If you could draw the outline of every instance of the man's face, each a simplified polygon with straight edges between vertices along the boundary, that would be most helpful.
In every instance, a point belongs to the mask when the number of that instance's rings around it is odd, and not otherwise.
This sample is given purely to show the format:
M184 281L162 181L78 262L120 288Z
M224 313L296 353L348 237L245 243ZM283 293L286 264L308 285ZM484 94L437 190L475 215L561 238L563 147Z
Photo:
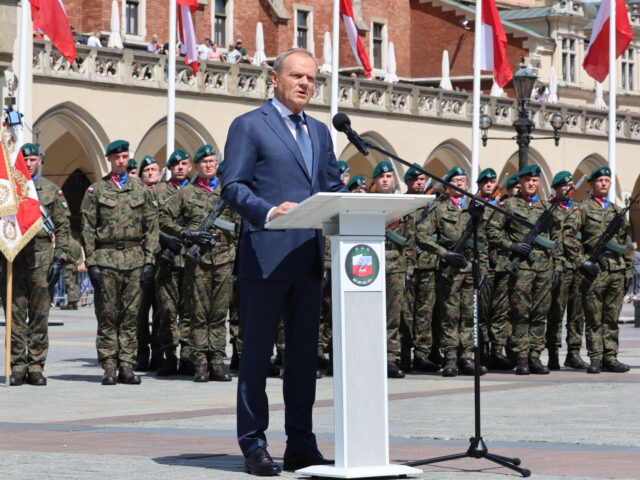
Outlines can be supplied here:
M292 53L284 61L280 72L272 70L272 80L274 88L274 92L277 99L294 114L300 113L306 106L309 102L314 89L317 66L314 60L305 54L299 53Z
M210 155L212 156L203 157L196 165L196 169L200 177L208 180L212 178L216 175L218 164L217 155Z
M135 178L138 178L138 171L136 169L132 169L127 171L128 175Z
M209 47L211 46L211 41L209 39L205 39L204 44Z
M540 177L535 177L526 175L522 177L518 180L519 186L520 184L521 193L530 197L536 194L540 185Z
M130 152L125 152L112 154L108 156L108 160L111 165L111 171L116 174L120 175L126 172L127 166L130 159Z
M42 163L42 159L41 157L37 155L32 155L34 156L30 156L24 157L25 162L30 175L31 175L32 178L37 172L39 167Z
M571 188L575 184L571 181L567 183L559 186L555 188L555 191L556 197L565 197Z
M140 177L143 182L147 185L154 185L158 183L160 179L160 169L158 163L147 165L142 172Z
M406 181L408 189L408 193L413 194L423 194L426 183L426 175L422 174L418 176Z
M192 169L192 162L188 159L184 159L178 162L174 163L169 168L171 173L171 177L176 179L178 182L182 182L188 175Z
M468 178L464 175L459 175L451 178L448 182L465 191L468 189ZM450 188L445 188L450 197L459 198L463 196L462 193Z
M496 187L497 183L497 179L488 179L478 184L479 188L478 192L481 196L488 197L492 195Z
M392 193L394 186L394 177L393 172L383 172L375 178L376 189L376 193Z
M603 197L607 196L609 192L611 185L611 178L606 176L601 176L589 182L592 190L593 195Z

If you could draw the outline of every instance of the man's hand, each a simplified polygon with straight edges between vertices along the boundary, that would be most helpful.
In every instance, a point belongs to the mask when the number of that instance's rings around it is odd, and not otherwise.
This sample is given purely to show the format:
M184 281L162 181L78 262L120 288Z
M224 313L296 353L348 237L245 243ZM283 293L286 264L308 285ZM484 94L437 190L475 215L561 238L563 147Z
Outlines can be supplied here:
M164 232L160 232L160 243L162 248L168 248L174 252L179 252L182 246L182 243L179 238L169 235Z
M88 274L92 285L96 293L102 289L103 285L103 280L101 271L99 266L96 265L88 267Z
M54 257L53 262L50 264L47 275L47 282L50 287L54 285L57 281L59 277L62 266L62 261L60 258Z
M213 234L207 231L197 231L185 229L182 233L183 237L188 240L192 242L200 245L204 245L211 242L213 239Z
M291 208L295 207L298 203L290 202L283 202L283 203L271 210L268 216L268 220L271 221L279 216L286 215Z
M143 290L148 290L152 288L154 280L154 265L146 263L148 264L144 264L142 271L142 276L141 281Z
M587 259L579 268L579 270L582 275L589 280L595 279L599 271L598 267L594 263Z
M451 251L447 251L445 258L445 260L451 267L456 268L463 268L467 263L466 257L462 254Z
M524 242L515 242L511 244L510 250L517 255L524 258L528 257L532 250L532 245Z

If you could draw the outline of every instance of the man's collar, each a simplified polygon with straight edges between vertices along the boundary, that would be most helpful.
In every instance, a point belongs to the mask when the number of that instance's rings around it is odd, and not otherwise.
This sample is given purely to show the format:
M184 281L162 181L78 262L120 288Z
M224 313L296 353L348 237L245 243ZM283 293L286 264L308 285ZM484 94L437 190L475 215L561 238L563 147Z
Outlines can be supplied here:
M274 96L272 99L272 104L280 114L283 117L288 117L289 115L293 115L293 112L292 112L285 106ZM301 111L299 115L303 115L303 111L302 113Z

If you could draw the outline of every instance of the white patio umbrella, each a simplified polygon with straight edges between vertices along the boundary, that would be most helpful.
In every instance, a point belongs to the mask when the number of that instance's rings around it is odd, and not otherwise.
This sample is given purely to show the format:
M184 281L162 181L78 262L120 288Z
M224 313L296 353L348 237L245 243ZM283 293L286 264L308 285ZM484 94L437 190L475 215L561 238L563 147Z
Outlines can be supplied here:
M384 79L385 82L394 83L398 82L399 80L396 74L396 62L395 51L393 42L389 42L388 49L388 66L387 73Z
M503 88L499 87L497 83L496 83L494 78L490 93L490 96L495 97L502 97L504 92Z
M112 5L111 19L110 28L110 34L108 43L108 47L111 48L123 49L123 46L120 33L120 20L118 4L117 0L113 0Z
M549 79L549 93L548 102L552 104L558 103L557 86L557 78L555 69L553 66L550 68Z
M602 83L596 81L595 97L594 106L595 108L600 110L608 108L604 100L603 95L603 88Z
M323 45L323 63L319 70L323 74L331 74L332 50L331 37L329 32L325 32L324 36Z
M439 87L446 90L453 90L453 87L450 78L449 68L450 70L449 62L449 58L448 51L444 49L442 59L442 77L440 82Z
M264 43L264 39L263 26L261 22L257 22L256 29L256 51L252 62L256 65L261 65L264 60L266 60L266 57L264 49L265 48Z

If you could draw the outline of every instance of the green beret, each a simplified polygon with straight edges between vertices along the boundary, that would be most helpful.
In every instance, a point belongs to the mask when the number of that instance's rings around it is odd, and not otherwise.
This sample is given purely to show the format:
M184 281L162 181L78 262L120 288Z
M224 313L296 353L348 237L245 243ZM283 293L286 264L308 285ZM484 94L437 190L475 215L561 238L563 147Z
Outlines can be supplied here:
M116 154L125 152L129 151L129 142L122 140L117 140L110 143L106 151L105 156L107 157L112 154Z
M537 165L530 165L525 167L517 174L518 178L518 179L525 176L536 177L540 177L541 175L541 170L539 166Z
M141 174L147 166L158 163L154 158L149 155L146 155L143 159L140 164L139 170L139 174Z
M506 189L508 189L512 188L517 184L518 178L518 174L513 174L515 175L510 176L507 181L506 184Z
M462 168L458 166L454 166L456 167L451 168L447 174L444 178L444 180L448 182L454 177L463 175L466 176L466 171Z
M25 143L21 148L22 153L24 157L31 156L40 156L40 154L38 146L34 144L30 143Z
M347 162L343 161L338 161L337 163L339 171L341 174L350 170L349 166L348 166Z
M478 175L477 183L479 183L485 180L490 180L497 179L497 175L495 171L491 168L487 168L480 172L479 177Z
M422 171L417 170L415 167L416 167L421 170L422 170L422 168L418 163L414 163L412 167L408 169L403 178L404 178L405 181L413 179L423 174Z
M214 147L208 144L206 144L199 148L194 156L194 163L198 163L202 158L214 155L216 155L216 152Z
M556 174L553 179L551 185L552 188L555 188L567 183L573 180L572 174L570 172L566 171L561 171Z
M186 159L189 159L189 156L187 152L183 149L176 149L170 156L166 163L167 168L171 167L173 163L176 163Z
M587 181L591 182L593 180L602 176L612 177L611 176L611 171L609 167L607 166L601 166L603 167L596 168L589 176L587 180Z
M219 163L216 173L216 175L222 175L224 172L224 159L223 161Z
M352 178L348 183L348 190L351 191L361 187L366 186L366 182L363 176L359 175L357 175Z
M394 168L390 161L380 161L376 166L373 172L372 178L376 177L382 173L393 172Z
M137 168L137 163L135 159L134 158L130 158L127 165L127 171L134 170Z

